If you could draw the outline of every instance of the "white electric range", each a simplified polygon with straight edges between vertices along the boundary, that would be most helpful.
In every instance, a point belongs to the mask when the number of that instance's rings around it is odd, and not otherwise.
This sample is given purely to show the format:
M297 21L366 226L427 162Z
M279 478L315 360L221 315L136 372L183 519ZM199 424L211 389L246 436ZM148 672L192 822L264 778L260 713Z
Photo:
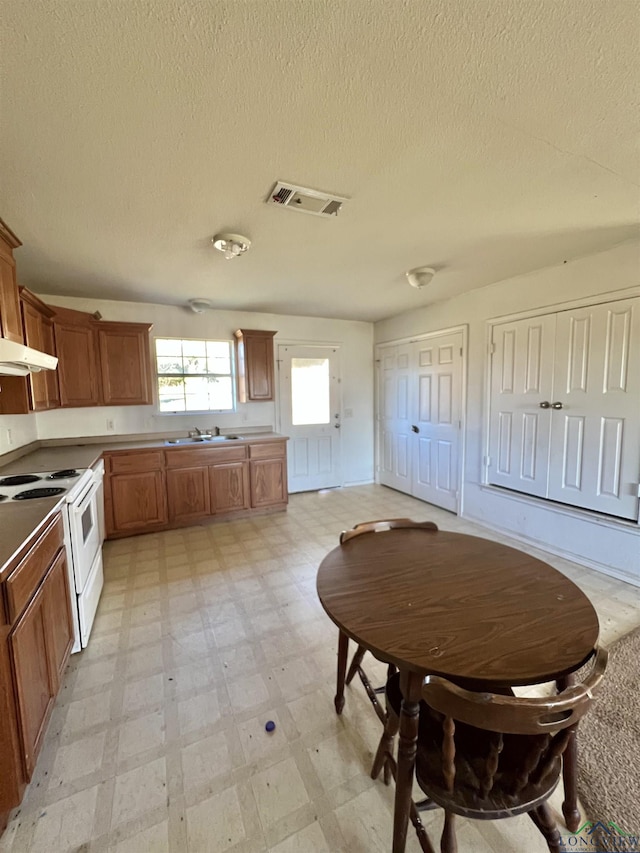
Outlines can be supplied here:
M102 546L104 539L104 528L102 498L103 463L101 462L93 469L65 469L57 471L0 476L0 510L11 502L37 500L59 496L64 500L63 520L75 638L72 652L79 651L87 645L103 585Z

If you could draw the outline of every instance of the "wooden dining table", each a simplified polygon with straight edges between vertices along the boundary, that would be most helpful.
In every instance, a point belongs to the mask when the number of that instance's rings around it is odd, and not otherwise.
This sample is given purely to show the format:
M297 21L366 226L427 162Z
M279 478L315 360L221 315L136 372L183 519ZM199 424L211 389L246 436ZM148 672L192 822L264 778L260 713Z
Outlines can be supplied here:
M489 539L441 530L402 528L360 535L333 549L318 567L317 590L323 608L340 630L340 643L350 638L384 662L393 664L399 669L403 701L401 707L392 853L404 853L409 819L418 730L419 706L424 675L441 675L468 689L488 690L556 681L561 688L592 654L598 640L599 626L596 612L586 595L567 577L547 563L521 551ZM565 791L565 814L577 814L574 784L569 794ZM344 705L344 672L338 679L336 709Z

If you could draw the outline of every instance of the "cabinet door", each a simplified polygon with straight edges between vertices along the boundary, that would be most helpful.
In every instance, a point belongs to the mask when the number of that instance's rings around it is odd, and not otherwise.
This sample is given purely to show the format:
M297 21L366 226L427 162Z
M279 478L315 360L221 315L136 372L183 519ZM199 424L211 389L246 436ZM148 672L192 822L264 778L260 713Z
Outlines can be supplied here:
M134 531L139 532L166 524L167 514L164 471L150 471L144 472L112 475L109 479L114 531Z
M101 323L98 329L98 336L103 396L104 405L133 405L148 404L152 403L151 366L148 325L121 323Z
M66 551L62 549L53 564L44 583L45 619L47 649L50 669L52 676L56 682L55 686L56 692L59 685L70 654L74 639L74 628L71 610L67 558Z
M98 375L96 339L93 327L54 321L56 351L58 356L58 373L60 388L60 399L62 407L79 407L100 405L101 395Z
M25 339L26 345L40 351L44 351L43 318L39 311L27 302L22 301L22 309ZM48 406L48 397L47 370L31 374L28 378L30 393L30 406L33 411L47 410Z
M27 779L31 777L50 713L52 709L56 692L57 682L50 667L47 646L48 631L46 609L46 591L43 585L36 594L25 612L15 626L10 636L10 644L15 676L15 682L23 752Z
M632 520L638 519L637 477L640 465L640 299L628 299L558 313L553 393L550 464L548 497L554 500Z
M0 329L2 337L22 344L23 338L22 325L20 311L19 294L16 280L15 263L10 253L4 251L4 244L0 244Z
M491 365L490 440L488 479L490 483L542 497L546 497L549 459L549 441L550 433L555 331L556 315L547 315L498 325L493 328Z
M264 507L286 503L287 499L286 474L286 461L283 457L278 459L266 459L252 460L250 464L251 496L251 506L255 508Z
M211 511L208 468L205 466L201 467L168 470L166 474L169 520L178 521L197 518L209 515Z
M48 409L56 408L60 406L60 394L58 374L58 369L54 370L48 370L44 372L46 376ZM56 355L53 321L47 318L43 318L42 323L42 333L43 351L51 355Z
M211 512L216 513L224 513L247 509L250 504L249 471L249 462L234 462L233 463L221 464L210 467Z
M236 340L237 373L238 383L238 398L240 402L255 401L270 401L274 399L274 364L273 341L276 332L256 330L239 330L235 332Z

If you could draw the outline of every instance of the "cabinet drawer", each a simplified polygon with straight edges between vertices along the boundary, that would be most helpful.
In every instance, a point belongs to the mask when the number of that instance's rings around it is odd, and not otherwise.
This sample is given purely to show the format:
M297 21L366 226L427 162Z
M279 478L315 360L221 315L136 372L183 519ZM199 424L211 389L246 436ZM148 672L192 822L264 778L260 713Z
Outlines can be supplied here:
M152 451L137 451L130 453L119 453L109 456L110 462L110 473L115 474L139 472L162 470L164 466L163 450L154 450Z
M236 445L232 447L216 447L180 449L171 450L166 452L166 463L168 469L177 468L200 467L236 461L243 461L247 456L247 445Z
M249 446L251 460L252 459L280 458L285 456L286 452L285 442L279 441L281 442L253 444Z
M6 583L9 622L12 623L23 610L33 595L60 548L63 544L64 535L62 518L59 513L41 535L33 546L9 576Z

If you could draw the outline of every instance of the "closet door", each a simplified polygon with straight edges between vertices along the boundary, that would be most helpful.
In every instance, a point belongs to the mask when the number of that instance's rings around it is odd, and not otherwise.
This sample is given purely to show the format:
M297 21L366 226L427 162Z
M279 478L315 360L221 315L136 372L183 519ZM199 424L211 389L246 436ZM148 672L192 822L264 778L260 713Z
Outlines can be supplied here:
M412 344L413 380L414 399L412 408L413 414L412 424L414 453L412 496L455 512L458 507L458 477L461 435L462 365L462 332L432 337Z
M391 487L410 494L412 486L411 456L412 452L411 415L410 407L412 398L411 381L410 344L401 344L393 346L380 348L379 391L379 459L381 484Z
M640 299L630 299L558 313L557 318L557 336L552 407L551 449L548 498L628 519L638 519L638 482L640 471Z
M556 315L546 315L493 326L491 375L490 448L488 466L488 480L492 484L542 497L546 497L548 474L554 350Z

